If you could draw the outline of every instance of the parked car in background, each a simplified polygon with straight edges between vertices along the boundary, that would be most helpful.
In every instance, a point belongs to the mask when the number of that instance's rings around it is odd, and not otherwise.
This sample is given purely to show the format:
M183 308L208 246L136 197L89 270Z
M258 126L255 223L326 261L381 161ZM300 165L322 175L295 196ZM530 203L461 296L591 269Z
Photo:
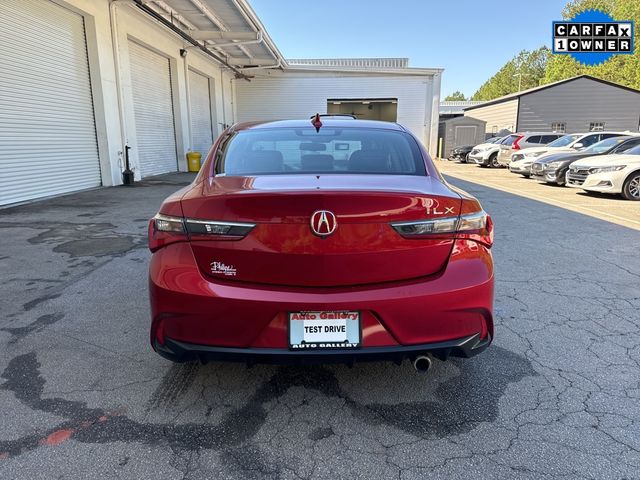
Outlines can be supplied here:
M592 132L588 133L577 133L565 135L552 142L547 145L523 149L512 155L512 161L519 161L525 159L529 159L532 163L537 158L548 153L571 152L584 149L604 139L616 136L628 135L632 132Z
M601 141L583 150L572 152L549 153L540 158L533 163L531 169L531 176L542 183L556 184L561 186L566 184L566 176L569 166L573 163L584 158L602 155L620 154L640 144L640 135L630 136L611 137Z
M473 149L473 145L467 145L465 146L459 146L452 149L449 159L451 161L458 161L462 163L468 162L468 156Z
M485 167L489 166L493 167L497 167L497 156L500 149L500 144L509 136L503 136L501 137L494 137L482 144L476 145L470 153L468 157L468 162L474 162L479 165Z
M517 151L532 147L538 147L546 145L563 136L561 133L537 132L525 132L510 135L508 139L501 144L497 159L497 163L501 166L508 166L512 160L512 155Z
M525 177L525 178L529 178L531 173L531 166L533 162L529 159L521 159L516 161L512 160L508 166L510 172L512 173L519 174Z
M596 192L622 195L625 199L640 201L640 145L621 154L605 155L585 158L577 161L570 165L567 177L567 186L579 188L589 192Z
M532 147L520 150L519 152L512 154L512 162L522 162L529 163L529 167L534 162L536 158L556 150L564 148L565 150L572 151L570 145L576 142L576 140L585 134L575 133L577 134L567 134L560 137L546 145L542 146Z

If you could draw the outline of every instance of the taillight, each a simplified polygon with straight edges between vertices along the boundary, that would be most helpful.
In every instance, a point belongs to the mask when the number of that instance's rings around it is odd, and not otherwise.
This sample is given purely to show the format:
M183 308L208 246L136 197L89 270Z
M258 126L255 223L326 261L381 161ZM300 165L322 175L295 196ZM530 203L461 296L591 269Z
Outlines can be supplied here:
M473 214L461 216L456 238L461 239L466 239L478 242L490 248L493 244L494 234L493 222L490 216L483 211Z
M151 219L149 226L149 248L153 252L164 246L172 243L191 240L238 240L243 238L257 225L248 223L202 220L170 216L158 214Z
M514 142L512 148L514 150L519 150L521 149L521 145L520 147L519 143L524 137L524 135L520 135L522 136L518 136L518 137Z
M257 225L250 223L246 223L188 219L185 220L187 231L191 237L198 236L202 236L209 237L214 236L218 239L222 237L229 239L239 239L244 237Z
M491 248L493 241L493 223L489 215L485 211L480 211L455 217L450 217L408 222L392 223L391 226L402 236L409 239L432 238L440 236L462 238L477 241Z
M410 222L394 223L390 225L402 236L408 238L417 238L423 236L437 234L446 234L455 233L458 221L458 217L446 217L448 218Z
M170 216L158 214L149 221L148 236L148 241L149 249L154 252L166 245L177 242L188 240L186 232L183 218L179 217Z

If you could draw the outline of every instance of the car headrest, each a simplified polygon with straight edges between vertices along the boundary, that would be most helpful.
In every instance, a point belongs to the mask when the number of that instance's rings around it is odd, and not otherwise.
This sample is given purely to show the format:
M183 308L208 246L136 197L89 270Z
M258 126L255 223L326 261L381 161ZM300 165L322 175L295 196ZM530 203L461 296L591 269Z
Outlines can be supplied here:
M262 150L255 151L251 151L246 154L243 164L243 170L249 173L275 173L283 171L283 157L282 153L278 151Z
M349 171L358 172L377 172L384 173L389 172L388 156L386 152L378 150L359 150L352 153L349 159L348 167Z
M307 154L301 156L301 166L303 171L318 172L328 172L333 171L334 167L334 159L331 155L327 154Z
M303 151L313 151L315 152L326 151L326 145L322 143L314 142L304 142L300 144L299 149Z

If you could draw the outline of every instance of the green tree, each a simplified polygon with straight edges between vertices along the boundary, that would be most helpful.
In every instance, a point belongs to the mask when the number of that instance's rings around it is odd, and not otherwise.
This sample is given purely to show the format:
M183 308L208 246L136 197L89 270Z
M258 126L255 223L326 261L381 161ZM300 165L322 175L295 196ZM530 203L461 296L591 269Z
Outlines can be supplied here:
M524 50L506 63L499 71L480 87L478 91L473 95L472 100L479 100L481 101L490 100L522 90L538 86L540 85L545 75L546 68L550 54L549 48L545 46L533 51Z
M444 101L465 101L466 99L465 95L461 92L460 91L456 91L451 94L445 97Z
M589 9L598 9L610 14L614 19L627 20L634 20L636 25L634 42L636 51L633 55L617 55L600 65L594 66L584 66L567 54L552 55L547 65L546 71L542 83L548 83L572 77L577 75L586 74L599 78L635 88L640 89L640 27L640 1L636 0L573 0L566 5L563 11L563 18L569 19L579 12Z

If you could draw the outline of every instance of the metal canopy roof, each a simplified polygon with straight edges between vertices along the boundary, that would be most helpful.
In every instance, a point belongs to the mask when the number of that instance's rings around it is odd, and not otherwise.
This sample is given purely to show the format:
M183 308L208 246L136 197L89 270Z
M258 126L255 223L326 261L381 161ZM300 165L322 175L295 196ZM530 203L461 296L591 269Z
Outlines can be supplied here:
M143 2L145 7L149 8L191 37L207 49L225 59L227 64L249 72L251 68L286 67L286 62L255 13L245 0L150 0Z
M260 20L246 0L122 0L134 3L141 9L185 39L190 45L185 48L199 48L219 62L232 69L238 77L251 78L251 71L272 68L278 68L299 71L331 71L359 73L364 72L410 75L437 74L443 69L408 68L408 58L361 58L339 59L298 59L287 62L269 36Z

